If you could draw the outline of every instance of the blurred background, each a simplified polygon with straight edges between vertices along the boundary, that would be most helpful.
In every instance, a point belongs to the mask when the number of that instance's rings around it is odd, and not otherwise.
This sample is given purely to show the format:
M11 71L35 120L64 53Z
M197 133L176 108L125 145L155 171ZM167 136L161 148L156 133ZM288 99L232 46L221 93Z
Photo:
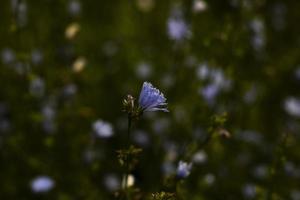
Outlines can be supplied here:
M168 100L169 113L146 113L138 123L134 123L131 143L143 149L137 167L132 173L134 184L146 194L165 190L164 179L175 173L180 159L193 164L190 174L180 185L180 192L183 199L193 200L216 199L300 199L300 148L299 144L300 118L300 26L300 2L289 0L164 0L99 1L91 0L2 0L0 4L0 190L0 199L56 199L60 200L87 199L113 199L113 193L121 188L122 170L118 162L116 151L125 146L127 123L126 113L122 113L122 100L128 93L138 98L143 82L148 81L163 92ZM227 113L227 121L222 127L232 136L228 139L214 136L206 146L201 146L209 133L212 116Z

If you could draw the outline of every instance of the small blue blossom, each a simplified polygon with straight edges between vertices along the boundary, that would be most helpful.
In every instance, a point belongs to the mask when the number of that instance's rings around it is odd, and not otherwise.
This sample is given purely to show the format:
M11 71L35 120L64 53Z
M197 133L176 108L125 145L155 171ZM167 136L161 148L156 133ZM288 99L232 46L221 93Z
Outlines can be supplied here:
M93 124L92 126L93 130L96 135L97 136L101 138L108 138L112 136L113 136L114 133L112 125L110 123L100 120L96 120Z
M286 112L292 116L296 117L300 117L300 99L295 97L290 96L292 97L287 97L284 103L284 108Z
M179 161L179 163L177 169L177 177L181 178L185 178L189 176L192 166L192 163L182 162L184 161Z
M31 188L33 192L38 193L47 192L52 189L55 185L55 183L50 177L46 176L40 176L36 177L33 181L32 179L31 185Z
M143 112L144 111L161 111L168 112L167 108L165 107L167 106L166 99L162 93L157 89L153 87L151 83L145 82L144 81L143 85L139 98L139 105Z

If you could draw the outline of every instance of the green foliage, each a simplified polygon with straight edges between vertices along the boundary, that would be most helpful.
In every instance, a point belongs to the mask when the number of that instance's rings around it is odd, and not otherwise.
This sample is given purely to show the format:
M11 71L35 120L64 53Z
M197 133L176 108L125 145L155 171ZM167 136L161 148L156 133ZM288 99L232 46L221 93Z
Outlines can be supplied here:
M223 1L187 0L164 1L152 0L110 1L80 0L3 0L0 6L0 178L0 199L29 199L62 200L81 199L90 200L127 198L128 194L132 200L143 199L185 199L189 200L232 199L299 199L300 159L300 111L299 104L300 70L299 40L300 2L289 0L265 1L255 0L227 0ZM167 100L170 113L141 113L135 99L128 98L128 94L138 98L143 81L149 81L163 92ZM37 192L32 185L40 176L46 176L54 182L54 186L47 191ZM190 175L185 179L180 179L176 176L178 164L180 160L193 163ZM125 174L129 173L134 177L134 184L125 191L122 183ZM127 134L127 114L129 110L137 120L132 121L131 134ZM104 121L105 134L94 125L97 120Z
M117 157L121 166L124 166L127 161L129 164L129 170L135 169L134 168L135 166L138 162L138 158L137 157L142 151L142 149L141 148L137 148L132 145L127 149L125 149L117 150Z
M162 190L162 192L158 192L151 195L152 197L148 200L152 199L150 200L177 200L177 198L176 198L174 193L163 192Z

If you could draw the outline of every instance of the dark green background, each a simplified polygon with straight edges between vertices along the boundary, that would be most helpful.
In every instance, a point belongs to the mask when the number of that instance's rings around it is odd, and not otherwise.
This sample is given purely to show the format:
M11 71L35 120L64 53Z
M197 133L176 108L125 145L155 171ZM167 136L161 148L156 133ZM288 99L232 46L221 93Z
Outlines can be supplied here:
M206 1L207 9L201 12L193 12L193 1L149 0L154 5L146 9L139 7L138 0L122 1L86 0L78 1L81 6L81 12L72 15L68 10L69 0L18 0L14 1L0 0L0 50L3 54L8 49L16 55L11 62L0 61L0 100L3 110L0 121L8 123L9 127L0 129L0 199L58 199L62 200L77 199L113 199L111 193L105 188L104 177L109 173L121 178L122 171L116 157L116 150L124 147L126 135L126 114L122 112L122 99L129 93L138 98L143 81L150 81L166 95L171 113L154 113L147 115L134 125L133 129L146 131L150 140L140 157L140 162L135 172L137 186L146 194L163 190L163 174L161 169L168 151L167 144L175 144L178 155L172 163L175 167L180 159L189 161L187 153L195 145L202 142L213 115L227 112L228 119L224 127L233 135L229 140L214 138L204 149L207 155L207 162L203 164L194 164L191 174L181 185L183 198L188 200L217 199L247 199L243 192L244 186L248 184L255 186L257 195L252 199L265 199L272 188L272 199L292 199L299 187L300 172L299 118L289 115L284 108L284 102L289 96L299 97L300 80L295 77L295 70L299 67L300 51L300 2L289 0L282 1L266 0L238 0ZM220 69L231 82L231 87L219 93L214 103L209 104L198 92L209 83L196 77L198 66L204 63L215 69ZM168 36L168 19L174 10L180 10L191 32L191 37L176 42ZM38 175L47 175L55 180L55 187L46 194L36 194L31 191L30 181ZM93 137L92 124L97 118L112 123L114 127L114 137L107 139ZM54 130L47 133L43 127L44 117L41 111L45 105L51 105L55 111ZM45 88L41 95L33 95L29 89L31 83L37 76L44 80ZM148 78L142 78L136 74L140 62L150 64L152 73ZM65 30L72 23L78 23L80 27L78 34L72 39L65 38ZM78 57L86 58L86 67L79 73L74 72L71 67ZM254 86L257 98L251 102L245 102L245 94ZM256 33L264 39L262 47L256 48L251 44ZM256 143L241 136L247 130L261 139ZM76 94L66 95L63 88L71 84L77 88ZM267 174L260 178L254 175L253 171L262 165ZM42 60L36 63L31 59L34 51L41 52ZM215 181L210 186L202 180L209 174L213 174ZM262 24L262 30L255 32L251 24L256 20ZM27 6L24 16L11 2ZM87 162L85 158L86 151L95 156ZM287 140L282 142L283 134L288 134Z

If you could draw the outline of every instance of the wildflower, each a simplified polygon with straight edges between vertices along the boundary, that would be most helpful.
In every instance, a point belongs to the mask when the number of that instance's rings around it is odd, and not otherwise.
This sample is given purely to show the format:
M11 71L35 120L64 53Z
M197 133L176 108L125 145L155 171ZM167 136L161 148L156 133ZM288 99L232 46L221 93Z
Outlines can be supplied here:
M47 192L53 188L55 184L53 180L50 177L46 176L39 176L35 178L31 183L31 185L32 191L36 193Z
M107 174L104 178L104 184L106 188L110 191L115 191L119 189L120 187L120 181L116 175L114 174Z
M44 95L45 91L45 83L43 79L39 77L36 77L31 80L29 89L31 94L36 97L42 97Z
M69 13L73 16L79 15L81 11L81 6L80 2L76 0L73 0L69 2L68 9Z
M177 176L180 178L185 178L189 176L192 166L192 163L188 163L186 162L180 161L177 168Z
M113 128L111 124L107 122L105 122L101 120L96 120L93 124L92 126L95 133L98 137L104 138L108 138L112 136L113 134Z
M202 164L206 162L207 160L207 154L203 151L199 151L195 153L193 157L193 162L195 162L197 164Z
M300 117L300 99L293 97L289 97L285 100L284 104L284 108L287 113L295 117Z
M180 41L186 38L189 38L191 34L188 26L184 20L180 18L176 18L172 17L168 20L168 34L171 39L178 41Z
M34 65L36 65L40 64L43 60L44 57L42 52L40 50L36 49L34 49L31 53L31 60Z
M162 93L157 89L153 87L151 83L145 82L144 81L143 85L139 98L139 106L142 111L161 111L168 112L167 108L165 107L167 106L166 99Z
M216 97L220 91L220 87L218 85L211 83L213 84L210 84L206 86L199 91L203 97L208 103L212 103L214 102Z
M143 62L141 63L139 63L137 67L136 73L139 78L144 79L149 77L150 75L151 77L152 70L151 65L147 63Z
M5 64L10 64L15 60L16 56L13 50L9 48L4 48L6 49L3 49L1 53L2 63Z
M242 189L242 191L245 197L250 198L254 198L256 195L256 189L255 185L249 183L245 185L244 186Z

